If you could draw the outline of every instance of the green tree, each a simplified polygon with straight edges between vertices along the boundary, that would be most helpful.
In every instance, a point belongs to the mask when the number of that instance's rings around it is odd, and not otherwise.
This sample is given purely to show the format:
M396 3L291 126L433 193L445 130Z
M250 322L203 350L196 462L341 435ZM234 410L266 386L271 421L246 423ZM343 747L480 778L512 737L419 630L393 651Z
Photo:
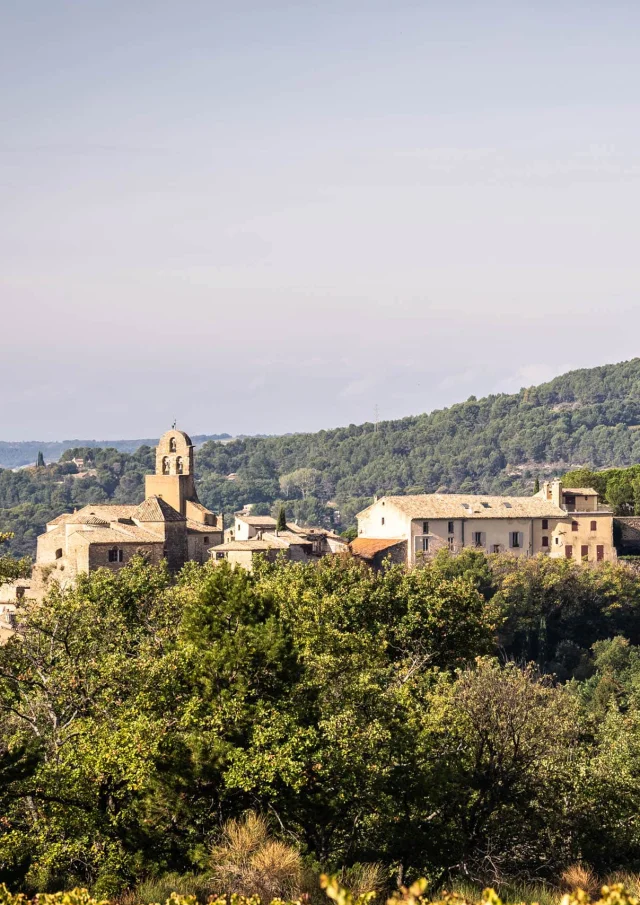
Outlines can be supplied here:
M278 512L278 515L276 529L279 531L283 531L287 530L286 511L284 506L281 506Z

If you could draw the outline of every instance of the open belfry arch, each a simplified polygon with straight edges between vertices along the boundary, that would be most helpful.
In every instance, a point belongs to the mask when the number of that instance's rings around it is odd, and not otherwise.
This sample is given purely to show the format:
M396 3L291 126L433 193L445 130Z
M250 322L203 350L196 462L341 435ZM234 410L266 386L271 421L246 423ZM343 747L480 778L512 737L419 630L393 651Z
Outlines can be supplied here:
M172 428L160 438L156 451L156 467L155 474L145 476L145 494L147 498L154 496L160 497L184 517L206 526L217 526L217 518L199 502L195 485L194 445L187 433Z

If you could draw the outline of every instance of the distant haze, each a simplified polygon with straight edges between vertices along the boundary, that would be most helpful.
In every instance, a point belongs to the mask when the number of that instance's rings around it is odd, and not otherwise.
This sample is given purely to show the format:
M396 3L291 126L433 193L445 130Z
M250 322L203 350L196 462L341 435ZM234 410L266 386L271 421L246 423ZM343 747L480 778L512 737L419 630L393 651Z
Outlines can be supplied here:
M4 0L0 9L0 440L157 436L177 418L178 426L195 433L283 433L374 420L427 411L469 397L539 383L563 371L631 358L640 352L640 266L636 249L640 200L640 8L639 4L409 2L405 0L326 0L322 3L177 0Z

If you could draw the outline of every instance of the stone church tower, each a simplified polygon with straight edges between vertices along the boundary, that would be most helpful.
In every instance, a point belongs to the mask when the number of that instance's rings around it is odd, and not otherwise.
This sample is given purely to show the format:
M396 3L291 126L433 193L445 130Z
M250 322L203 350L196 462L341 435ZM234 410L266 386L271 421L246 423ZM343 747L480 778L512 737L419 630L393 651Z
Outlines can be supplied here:
M196 493L194 474L194 447L190 438L185 432L173 429L167 432L160 438L156 451L156 474L145 476L145 497L158 496L186 518L202 525L216 527L218 522L218 518L201 504Z

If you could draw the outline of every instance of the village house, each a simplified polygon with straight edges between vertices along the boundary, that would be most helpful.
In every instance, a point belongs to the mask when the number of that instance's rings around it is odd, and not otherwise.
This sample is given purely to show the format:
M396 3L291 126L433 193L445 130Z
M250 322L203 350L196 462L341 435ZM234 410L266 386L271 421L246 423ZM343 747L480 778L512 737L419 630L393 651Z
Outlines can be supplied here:
M194 447L187 433L173 429L162 436L157 446L155 473L145 477L145 500L137 505L90 504L75 512L62 514L47 524L45 533L38 537L36 561L30 582L16 582L0 587L0 604L18 604L23 597L40 598L53 578L64 588L73 584L77 575L101 568L117 570L127 565L135 555L142 554L153 564L165 559L172 570L178 570L188 561L203 563L209 560L209 549L221 543L223 536L223 518L208 510L199 502L194 482Z
M453 494L434 494L382 497L357 515L358 535L351 545L353 554L377 564L389 553L393 561L403 560L410 567L443 549L457 552L466 548L478 549L488 553L506 552L520 556L543 554L585 562L609 561L616 558L613 536L613 512L599 507L597 492L590 488L563 488L561 480L546 481L539 493L531 497L511 497Z
M279 555L286 559L302 562L307 562L329 554L348 551L348 544L344 539L322 528L304 528L295 524L287 525L286 530L277 530L276 520L269 516L255 516L236 513L233 526L224 532L225 542L209 550L213 563L224 561L241 566L250 571L253 567L254 557L260 555L271 561L275 560Z

